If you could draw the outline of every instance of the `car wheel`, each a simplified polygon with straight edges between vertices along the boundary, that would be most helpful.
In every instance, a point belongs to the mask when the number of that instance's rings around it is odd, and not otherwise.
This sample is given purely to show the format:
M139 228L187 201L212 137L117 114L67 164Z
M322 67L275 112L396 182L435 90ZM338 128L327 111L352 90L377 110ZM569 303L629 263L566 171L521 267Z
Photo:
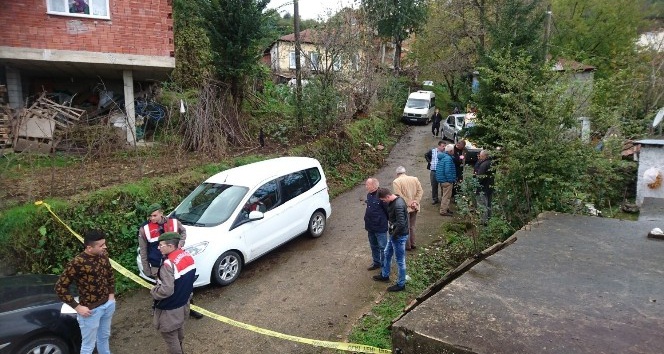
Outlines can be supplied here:
M326 224L326 218L324 213L320 211L315 211L312 215L309 221L308 230L309 235L313 238L317 238L321 236L325 230Z
M234 251L227 251L218 258L214 264L212 276L216 283L223 286L229 285L237 279L242 269L242 260L239 254Z
M45 337L33 340L22 347L16 352L19 354L30 354L34 353L53 354L70 354L69 348L66 343L59 338L55 337Z

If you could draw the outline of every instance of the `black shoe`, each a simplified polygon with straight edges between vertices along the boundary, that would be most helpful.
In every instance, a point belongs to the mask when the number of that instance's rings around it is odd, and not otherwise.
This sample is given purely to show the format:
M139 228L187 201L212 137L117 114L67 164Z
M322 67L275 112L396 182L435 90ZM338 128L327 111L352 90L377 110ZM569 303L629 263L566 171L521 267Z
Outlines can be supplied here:
M396 292L405 290L405 284L404 286L400 286L396 284L387 288L387 291L390 292Z
M384 282L389 282L389 277L383 277L382 274L377 274L372 277L374 279L372 280Z
M444 212L446 213L440 213L440 215L445 216L452 216L453 214L449 212Z
M381 268L381 266L377 264L373 264L366 269L369 271L375 270Z
M454 213L448 209L447 212L448 214L453 215Z
M190 317L194 318L195 319L201 319L205 316L204 315L196 311L192 310L190 310Z
M439 201L433 201L432 204L433 205L439 204L441 202Z

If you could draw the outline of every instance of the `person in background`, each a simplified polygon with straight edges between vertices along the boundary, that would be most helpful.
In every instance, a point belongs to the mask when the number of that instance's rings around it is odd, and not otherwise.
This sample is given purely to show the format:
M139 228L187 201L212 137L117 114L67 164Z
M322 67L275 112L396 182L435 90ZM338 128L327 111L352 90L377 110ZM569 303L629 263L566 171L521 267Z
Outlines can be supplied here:
M184 322L190 310L190 301L192 296L196 270L194 259L185 251L179 248L180 236L177 232L166 232L158 237L158 247L164 258L163 262L156 276L156 283L150 292L154 301L153 310L153 324L165 340L169 354L183 354Z
M98 354L110 354L111 321L116 308L115 293L115 276L109 258L104 234L100 231L95 230L84 233L84 251L80 253L67 264L55 285L55 292L62 302L75 309L81 333L82 340L80 354L91 354L96 346ZM75 299L70 290L73 283L78 290L78 300Z
M445 146L445 153L438 153L438 160L436 168L436 177L441 189L441 200L439 214L445 216L452 216L453 214L449 209L453 186L456 181L456 172L454 162L452 156L454 152L454 145L450 144Z
M409 218L409 236L405 248L407 250L411 250L416 248L415 241L415 228L417 216L420 209L420 204L423 194L423 190L420 182L417 177L406 175L406 168L400 165L396 170L397 178L392 182L393 189L395 194L401 196L406 201Z
M89 6L87 2L87 0L71 0L70 3L69 9L69 13L89 14Z
M439 109L437 107L432 117L432 131L433 137L437 137L439 133L440 125L442 120L442 116Z
M452 155L456 171L456 181L453 187L452 195L451 200L454 200L455 195L460 191L460 185L463 181L463 172L465 164L465 158L467 149L465 148L466 144L465 140L458 140L454 145L454 151L453 155Z
M432 205L436 205L440 202L438 195L439 184L436 178L436 168L438 160L438 154L444 152L445 146L445 142L442 140L440 140L437 146L428 151L424 156L427 163L427 168L430 172L431 193L432 201Z
M365 229L368 233L368 237L372 255L372 263L367 269L369 271L382 268L384 254L384 250L387 243L388 220L387 209L387 205L380 200L377 196L377 191L379 187L379 181L375 178L368 178L365 183L365 187L367 192L367 196L365 201L366 205L365 216L364 214Z
M478 155L478 160L474 167L474 175L478 182L478 186L476 190L476 197L477 203L482 209L481 220L482 224L486 224L489 218L491 218L491 209L492 197L494 190L493 188L494 180L492 168L492 161L486 150L482 150Z
M390 292L396 292L405 290L406 274L405 249L405 245L408 238L408 218L407 205L403 198L394 194L388 188L379 188L377 194L380 200L388 204L389 236L385 252L383 265L380 273L373 276L374 281L389 282L389 277L391 270L391 260L393 255L395 255L398 273L398 278L395 284L386 289Z

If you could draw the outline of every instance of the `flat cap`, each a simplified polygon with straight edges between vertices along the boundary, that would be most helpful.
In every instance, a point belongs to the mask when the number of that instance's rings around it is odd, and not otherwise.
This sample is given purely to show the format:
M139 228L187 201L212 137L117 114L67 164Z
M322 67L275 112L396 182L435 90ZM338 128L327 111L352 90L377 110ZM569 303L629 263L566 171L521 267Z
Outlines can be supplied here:
M179 233L175 232L166 232L159 236L158 241L165 241L169 240L178 239L178 241L181 237Z

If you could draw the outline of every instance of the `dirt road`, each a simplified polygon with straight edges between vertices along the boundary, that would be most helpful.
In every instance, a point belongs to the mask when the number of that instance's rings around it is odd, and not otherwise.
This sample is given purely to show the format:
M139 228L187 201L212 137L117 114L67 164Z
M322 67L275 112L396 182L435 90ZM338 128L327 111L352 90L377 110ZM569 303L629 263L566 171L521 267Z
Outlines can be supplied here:
M385 292L387 284L372 281L371 276L376 273L365 270L372 260L363 223L365 190L362 184L332 200L332 212L326 232L319 240L300 236L246 267L238 280L232 285L225 287L208 286L195 291L196 304L215 313L256 326L300 337L332 341L343 341L354 323L383 296L391 296ZM270 337L233 327L209 318L199 320L189 319L186 325L185 350L190 353L329 353L333 351ZM428 126L413 126L392 151L384 167L375 174L383 186L391 187L397 165L406 166L407 174L419 177L424 190L423 208L418 217L417 235L419 245L424 246L445 219L438 215L437 206L431 205L429 176L423 154L439 141L432 137ZM151 300L147 290L142 290L120 299L114 319L111 348L115 354L163 353L166 345L151 324ZM407 257L416 256L409 252Z

